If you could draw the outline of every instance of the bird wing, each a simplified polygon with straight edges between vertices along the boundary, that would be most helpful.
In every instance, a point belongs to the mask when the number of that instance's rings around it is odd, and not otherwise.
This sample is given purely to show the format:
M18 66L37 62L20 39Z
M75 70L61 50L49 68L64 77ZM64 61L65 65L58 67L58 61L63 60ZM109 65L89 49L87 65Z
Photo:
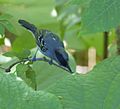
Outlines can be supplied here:
M68 56L66 52L62 49L59 49L55 50L55 55L60 65L65 66L66 67L68 59Z
M60 65L64 66L64 67L68 68L68 70L72 73L73 73L68 63L68 55L64 49L65 48L59 48L61 49L56 49L55 52L56 57Z

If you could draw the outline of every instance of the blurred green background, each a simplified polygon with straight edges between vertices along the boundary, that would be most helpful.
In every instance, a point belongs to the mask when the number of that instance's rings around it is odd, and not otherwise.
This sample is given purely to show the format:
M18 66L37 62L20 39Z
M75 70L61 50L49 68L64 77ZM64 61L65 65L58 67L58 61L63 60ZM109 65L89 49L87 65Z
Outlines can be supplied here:
M120 89L119 85L120 81L120 73L119 75L120 67L119 68L120 60L120 51L120 0L0 0L0 83L0 109L31 109L35 108L48 109L84 109L114 109L119 106L119 95ZM72 70L75 74L71 74L64 70L53 65L50 65L46 62L41 61L31 62L21 62L12 67L10 72L6 74L5 69L8 68L15 63L29 57L33 56L36 50L35 40L30 32L25 29L18 24L18 19L23 19L35 25L39 28L46 29L51 31L57 34L64 43L65 48L69 55L69 63ZM36 57L44 57L39 51Z
M57 34L63 41L65 45L66 49L70 55L70 64L74 72L75 71L84 73L93 68L96 63L108 57L116 54L116 36L115 32L120 20L116 19L116 16L120 16L119 12L114 13L111 9L113 9L116 7L114 5L110 5L109 11L103 9L113 3L115 1L110 0L106 3L100 1L90 0L0 0L0 32L1 36L0 37L0 53L5 55L0 55L0 63L4 66L8 66L12 61L16 60L15 56L20 59L29 55L33 55L35 51L36 47L35 41L31 33L27 31L18 24L18 19L23 19L28 21L34 24L39 28L47 29ZM46 67L50 67L51 71L56 72L53 67L48 66ZM48 72L41 68L40 70L44 72ZM120 1L116 0L116 5ZM37 56L41 56L40 51ZM108 33L105 37L105 32ZM13 58L6 58L5 56ZM11 59L10 63L7 62ZM29 50L32 52L29 54ZM62 70L58 68L60 71Z

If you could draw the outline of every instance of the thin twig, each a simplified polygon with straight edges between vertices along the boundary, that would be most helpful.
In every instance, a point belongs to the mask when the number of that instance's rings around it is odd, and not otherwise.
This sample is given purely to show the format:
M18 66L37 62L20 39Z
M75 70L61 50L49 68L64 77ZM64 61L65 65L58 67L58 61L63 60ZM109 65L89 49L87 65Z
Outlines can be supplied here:
M20 60L14 63L7 68L6 67L5 72L10 72L12 67L13 67L17 64L28 61L28 59L23 59L25 60Z
M40 61L48 62L49 64L50 60L44 57L42 58L36 58L36 60L32 60L31 58L27 58L27 59L20 60L14 63L7 68L4 68L0 67L1 68L5 70L5 72L10 72L12 67L16 66L14 65L24 62L22 63L29 61L29 62ZM52 63L51 65L54 65L62 69L71 73L74 73L72 72L71 72L67 69L62 66L59 65L53 62Z

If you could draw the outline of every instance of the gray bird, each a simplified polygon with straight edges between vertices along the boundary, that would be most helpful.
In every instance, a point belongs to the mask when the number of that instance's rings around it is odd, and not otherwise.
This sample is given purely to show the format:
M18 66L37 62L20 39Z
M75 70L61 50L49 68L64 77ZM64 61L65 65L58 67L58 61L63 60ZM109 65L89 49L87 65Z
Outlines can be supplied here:
M24 20L19 20L18 22L25 28L31 31L32 32L34 37L35 37L36 43L38 47L40 50L40 52L51 59L50 63L52 64L52 60L56 61L58 64L68 69L70 73L73 73L68 63L69 60L67 52L65 50L63 42L61 41L57 35L48 30L40 29L39 29L34 25Z

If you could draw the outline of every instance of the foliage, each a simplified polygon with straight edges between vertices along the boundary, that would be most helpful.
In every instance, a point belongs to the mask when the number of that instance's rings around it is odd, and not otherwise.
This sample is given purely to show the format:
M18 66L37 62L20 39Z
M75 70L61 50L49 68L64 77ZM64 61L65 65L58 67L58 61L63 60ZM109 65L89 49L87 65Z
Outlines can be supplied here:
M108 0L101 2L101 0L91 0L88 10L87 8L83 15L83 28L84 32L88 31L89 32L96 32L109 31L113 28L117 28L115 27L119 26L120 21L119 16L120 18L119 14L120 16L120 11L116 11L116 10L120 10L120 4L119 0Z
M52 11L54 6L53 5L52 1L49 0L45 1L32 0L28 2L21 1L21 2L17 0L13 1L5 0L6 1L1 1L1 8L0 10L2 14L1 19L3 19L7 20L7 24L9 21L9 24L7 25L3 23L9 31L13 33L17 36L12 44L12 47L13 51L22 52L23 48L28 49L35 47L35 43L33 38L31 34L26 31L22 28L16 23L18 19L24 19L29 21L41 28L45 28L51 30L56 33L59 33L63 40L65 40L68 44L67 48L70 49L74 49L78 51L81 51L87 49L92 46L96 48L97 50L97 55L101 57L103 53L103 49L102 45L96 45L94 41L92 43L88 41L91 40L91 35L93 40L98 40L98 38L95 32L99 32L111 30L111 28L114 28L119 25L119 11L114 12L114 11L110 10L113 9L120 10L115 8L119 8L120 7L115 4L119 5L118 1L111 0L107 0L107 2L96 1L90 0L69 0L71 1L61 0L63 1L56 0L55 4L56 4L55 8L58 14L58 18L57 16L58 21L53 17L49 16ZM110 44L114 38L114 33L113 31L110 37L109 36ZM97 33L100 39L100 43L102 41L103 43L103 38L101 34L102 33ZM0 29L2 35L4 32L3 26L1 24ZM105 8L108 7L108 11L106 9L104 13L102 13ZM87 35L85 34L81 34L83 33L87 33ZM28 43L25 43L27 39ZM13 5L8 5L8 4L12 4ZM91 20L93 19L97 19L96 20ZM113 22L110 20L113 19ZM24 2L24 6L22 5ZM111 3L110 5L108 4ZM5 4L7 5L2 5ZM32 17L31 15L32 12ZM91 33L93 34L88 34ZM1 41L2 42L3 38Z
M12 16L8 14L2 14L0 17L0 34L3 36L5 33L5 28L9 31L13 33L15 32L15 29L12 24L12 23L8 20L12 18Z
M47 88L43 91L34 91L26 85L26 84L13 74L4 74L6 73L1 71L0 75L0 79L1 83L0 86L0 99L1 97L0 102L2 108L6 108L10 109L14 108L25 109L30 108L28 109L33 109L33 107L44 109L52 108L53 109L62 109L63 106L64 108L65 109L84 109L82 108L89 109L113 109L118 107L119 105L119 86L120 78L119 73L120 69L119 64L120 60L120 56L116 56L118 57L113 57L106 60L100 63L91 71L87 74L83 75L77 75L79 74L73 75L64 75L64 78L57 80L56 79L52 85L53 86L44 86ZM12 102L11 104L11 100L12 98ZM46 93L49 92L51 93ZM58 98L55 97L57 96Z
M32 108L41 109L51 109L49 108L56 109L62 109L62 107L59 100L58 99L55 95L45 92L41 91L35 91L33 90L29 87L21 80L19 78L12 74L5 74L5 72L0 71L0 82L1 80L0 89L0 108L3 109L34 109Z
M48 65L50 64L43 62L38 62L40 61L32 63L31 62L25 63L21 63L16 66L16 70L17 76L21 78L30 86L34 89L37 90L42 89L40 88L45 89L47 87L52 85L56 80L58 77L58 81L61 77L62 78L66 75L68 75L68 72L63 70L59 68L55 68L57 67L53 65ZM75 65L76 67L75 63L74 58L73 60L72 56L70 56L70 65L73 71L75 71ZM15 60L18 61L18 59ZM11 64L13 63L12 61Z
M91 71L87 74L83 75L69 75L62 79L56 83L51 87L50 87L46 90L52 93L61 98L62 99L60 99L63 105L64 109L97 109L114 109L119 107L120 93L120 89L119 85L120 79L120 69L119 65L120 61L120 56L116 57L113 57L106 60L100 63Z
M1 65L6 68L18 61L22 61L29 58L33 57L35 50L32 48L36 47L35 41L31 33L30 33L24 29L17 23L19 19L24 19L34 24L39 28L44 28L58 34L60 38L66 42L66 50L70 51L71 49L75 51L80 51L87 50L91 47L95 47L97 52L97 56L102 57L104 51L103 32L109 31L109 45L115 40L115 28L119 25L120 21L119 17L120 13L120 5L119 0L108 0L104 1L98 0L55 0L55 2L48 0L0 0L0 45L4 45L5 38L9 39L11 43L11 50L2 54L6 57L10 57L11 61L8 62ZM53 65L50 65L47 63L39 61L33 62L21 62L13 67L9 74L0 69L0 109L34 109L32 108L40 109L97 109L112 109L119 108L119 90L120 74L119 76L120 69L119 64L120 60L120 56L115 55L116 50L116 46L115 44L109 49L111 57L113 54L115 56L107 59L100 63L96 65L94 69L84 75L80 74L71 75L67 72ZM76 64L73 56L69 53L69 63L73 71L76 73ZM51 16L52 11L57 11L57 16ZM36 55L39 57L44 57L40 52Z
M19 52L23 51L23 48L27 49L31 49L31 48L35 47L35 42L32 40L34 40L31 34L27 32L21 27L17 24L18 19L24 19L29 21L33 23L37 26L41 28L44 28L49 29L55 32L59 31L58 30L57 28L54 29L53 29L55 25L57 27L57 23L55 19L56 18L51 17L51 15L50 14L53 9L53 2L50 0L45 1L35 0L20 1L18 0L1 0L0 3L0 12L2 15L7 14L7 16L3 17L1 15L1 18L7 19L7 23L10 23L8 24L7 25L5 21L4 24L9 31L15 34L16 34L17 38L16 36L14 43L13 41L12 46L13 51L15 51ZM11 15L14 18L10 18ZM14 31L13 29L14 26ZM32 16L31 14L32 12ZM27 44L26 42L27 40ZM10 4L12 5L9 5ZM43 20L44 19L46 20ZM39 22L41 23L38 23ZM18 29L15 29L16 28Z
M29 57L31 53L31 51L26 49L25 51L25 49L21 52L10 51L3 54L4 56L8 57L12 57L16 56L17 58L22 59Z
M102 15L103 9L106 9L106 3L108 7L109 5L108 3L114 2L117 3L113 0L109 0L107 4L107 2L95 1L95 2L92 0L71 0L67 2L67 3L63 0L65 2L60 3L56 0L57 2L56 8L58 13L58 19L60 22L62 26L61 28L65 28L64 29L64 31L61 29L62 33L64 32L64 39L65 39L68 44L68 48L71 48L78 51L82 51L89 48L90 47L95 47L96 49L97 55L100 57L102 57L103 53L103 34L99 33L102 32L107 31L111 31L111 33L109 39L109 44L110 42L111 44L115 37L114 32L112 29L119 25L119 21L118 23L119 18L118 16L116 17L115 15L119 15L119 12L117 10L115 13L112 10L107 10L107 12L111 13L111 11L113 12L114 14L110 14L109 13L110 17L106 16L109 14L103 13ZM109 6L113 6L109 8L112 9L116 9L116 7L115 5L111 5ZM101 10L99 12L95 11L97 10ZM113 18L113 23L111 20L111 18ZM94 3L96 3L100 6L98 6ZM94 21L95 23L97 25L94 25ZM114 20L114 19L118 19L116 20ZM92 7L95 6L94 8ZM92 20L95 19L97 20ZM103 19L102 21L100 20ZM92 24L90 23L93 22ZM118 14L116 14L117 12ZM100 14L100 18L99 16ZM99 42L97 41L99 40ZM102 7L103 6L105 7ZM100 23L102 24L99 24ZM91 25L88 25L89 24ZM102 26L99 26L100 25ZM76 36L78 37L75 37ZM98 38L99 36L99 39Z

